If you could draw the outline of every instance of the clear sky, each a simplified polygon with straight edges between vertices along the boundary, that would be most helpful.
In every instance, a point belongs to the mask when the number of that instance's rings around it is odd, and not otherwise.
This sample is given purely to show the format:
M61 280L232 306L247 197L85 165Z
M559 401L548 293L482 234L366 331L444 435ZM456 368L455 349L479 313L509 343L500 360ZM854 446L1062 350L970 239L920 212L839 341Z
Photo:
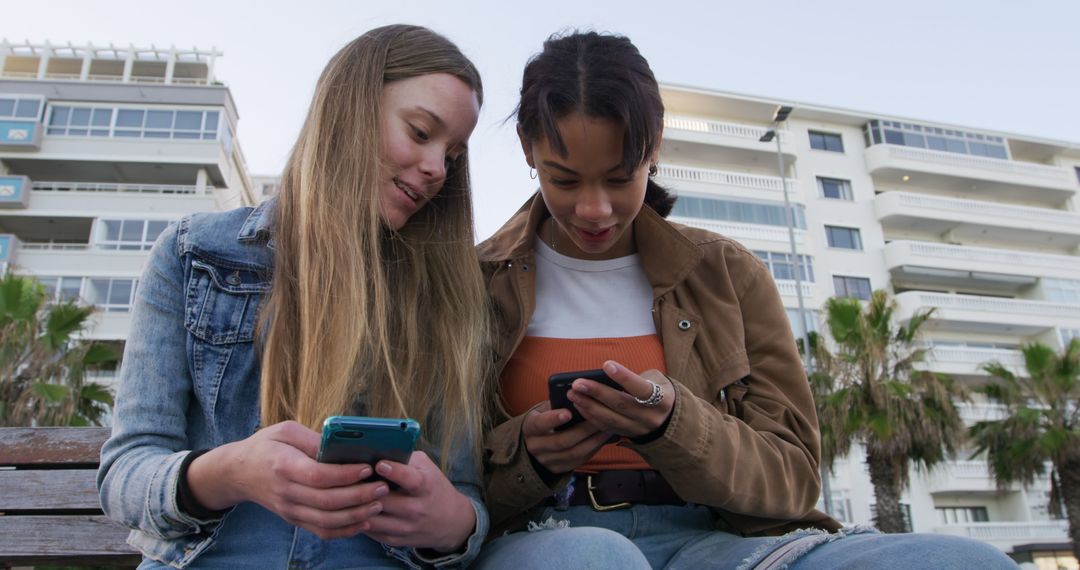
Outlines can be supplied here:
M241 1L8 0L0 11L0 36L15 41L136 45L215 47L224 52L215 74L231 88L240 116L237 136L254 174L278 174L298 131L319 72L336 49L373 26L401 22L425 25L451 38L477 63L485 83L486 104L471 143L478 237L488 237L534 190L507 115L512 112L523 66L550 33L571 27L621 33L631 38L650 62L659 81L1078 142L1080 140L1080 0L802 0L620 1L556 0L522 3L509 0L447 1Z

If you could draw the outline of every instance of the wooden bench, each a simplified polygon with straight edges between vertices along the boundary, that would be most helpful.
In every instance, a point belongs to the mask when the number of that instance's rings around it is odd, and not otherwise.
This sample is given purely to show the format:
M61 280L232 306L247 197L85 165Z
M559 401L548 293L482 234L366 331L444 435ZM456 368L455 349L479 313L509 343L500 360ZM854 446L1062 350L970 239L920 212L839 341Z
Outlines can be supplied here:
M137 566L141 558L140 554L125 542L129 530L103 517L95 485L100 448L109 434L109 428L0 428L0 567L39 565L80 565Z

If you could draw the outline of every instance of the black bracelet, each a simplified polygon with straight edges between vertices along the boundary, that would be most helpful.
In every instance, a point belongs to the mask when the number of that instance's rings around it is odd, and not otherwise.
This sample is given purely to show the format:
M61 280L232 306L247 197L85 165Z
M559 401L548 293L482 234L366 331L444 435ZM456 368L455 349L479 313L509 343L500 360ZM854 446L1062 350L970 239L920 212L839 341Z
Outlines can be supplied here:
M230 509L216 510L209 510L198 502L190 487L187 476L190 465L196 458L210 451L208 448L189 452L180 463L176 499L180 510L194 518L204 520L222 518Z

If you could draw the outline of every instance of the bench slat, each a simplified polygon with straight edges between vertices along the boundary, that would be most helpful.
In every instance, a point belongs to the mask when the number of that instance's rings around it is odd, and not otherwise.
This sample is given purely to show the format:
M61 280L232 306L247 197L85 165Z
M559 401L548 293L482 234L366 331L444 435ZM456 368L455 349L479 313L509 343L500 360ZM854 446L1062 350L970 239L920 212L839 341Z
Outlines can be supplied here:
M125 542L128 530L110 521L103 516L0 516L0 565L40 564L72 565L93 563L136 566L142 556Z
M0 470L0 512L11 511L47 511L51 511L94 510L100 513L100 504L95 485L95 471L86 469L77 470Z
M92 428L88 427L71 428L65 427L40 427L36 428L0 428L0 466L96 466L99 461L100 448L109 435L111 428L103 427Z

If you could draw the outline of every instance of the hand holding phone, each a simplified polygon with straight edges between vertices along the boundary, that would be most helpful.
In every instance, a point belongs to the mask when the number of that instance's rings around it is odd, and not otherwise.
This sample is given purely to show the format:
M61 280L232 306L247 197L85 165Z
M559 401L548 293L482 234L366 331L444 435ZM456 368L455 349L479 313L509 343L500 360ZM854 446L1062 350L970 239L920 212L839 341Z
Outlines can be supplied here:
M612 379L601 369L588 370L560 373L550 376L548 381L549 399L552 409L566 408L570 410L572 415L569 421L555 428L555 431L562 431L584 421L583 417L566 395L575 379L582 378L595 381L617 390L623 391L623 387Z
M361 463L368 464L374 469L376 463L383 459L407 464L419 438L420 426L415 420L409 419L377 418L353 416L331 416L324 421L321 442L317 460L323 463L350 464Z

